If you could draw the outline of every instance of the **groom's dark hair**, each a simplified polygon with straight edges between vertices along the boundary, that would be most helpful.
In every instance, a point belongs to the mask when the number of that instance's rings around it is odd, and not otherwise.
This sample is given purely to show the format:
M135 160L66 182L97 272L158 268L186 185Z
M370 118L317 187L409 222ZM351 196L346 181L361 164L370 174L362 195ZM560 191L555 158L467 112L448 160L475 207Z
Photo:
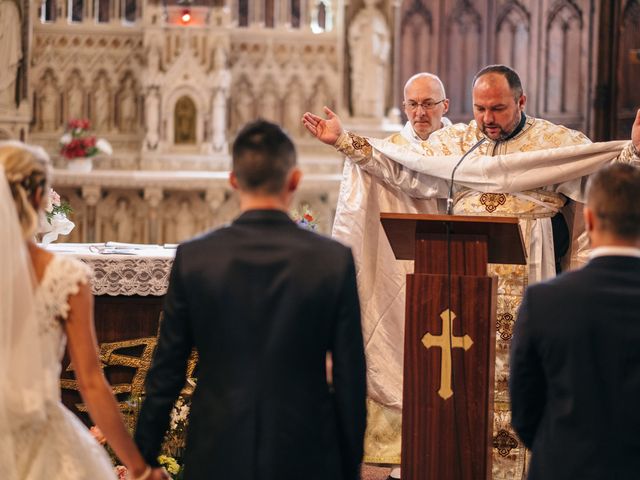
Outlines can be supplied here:
M601 228L623 239L635 240L640 238L640 168L628 164L616 163L601 169L590 178L587 190L587 205L600 220Z
M245 125L237 136L232 148L233 168L240 189L247 191L275 194L281 191L284 187L288 174L296 164L296 151L293 143L286 133L277 125L263 120L259 120Z

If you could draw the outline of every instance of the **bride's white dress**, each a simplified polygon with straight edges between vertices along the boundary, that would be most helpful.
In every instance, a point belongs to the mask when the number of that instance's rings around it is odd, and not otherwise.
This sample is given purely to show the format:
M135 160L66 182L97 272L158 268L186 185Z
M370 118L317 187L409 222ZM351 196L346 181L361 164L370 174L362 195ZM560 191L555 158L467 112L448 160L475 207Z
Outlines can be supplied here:
M89 276L88 267L77 260L55 255L46 268L44 275L36 292L36 317L39 323L38 332L48 368L46 386L56 390L49 398L56 398L46 405L46 421L19 426L13 433L19 480L114 480L116 476L110 460L103 447L96 442L85 425L63 405L60 399L59 376L66 343L66 336L63 324L67 317L69 309L68 296L78 292L80 283L86 283Z

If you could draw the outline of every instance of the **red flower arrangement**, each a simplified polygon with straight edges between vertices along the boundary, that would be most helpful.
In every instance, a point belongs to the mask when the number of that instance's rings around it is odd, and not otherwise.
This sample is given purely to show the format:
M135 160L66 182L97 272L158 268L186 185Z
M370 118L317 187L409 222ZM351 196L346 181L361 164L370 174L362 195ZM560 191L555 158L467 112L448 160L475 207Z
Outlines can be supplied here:
M88 119L76 119L69 122L67 127L68 132L63 135L60 140L60 152L65 158L70 159L91 157L100 153L111 154L112 150L111 146L105 139L98 139L94 136L89 134L90 122Z

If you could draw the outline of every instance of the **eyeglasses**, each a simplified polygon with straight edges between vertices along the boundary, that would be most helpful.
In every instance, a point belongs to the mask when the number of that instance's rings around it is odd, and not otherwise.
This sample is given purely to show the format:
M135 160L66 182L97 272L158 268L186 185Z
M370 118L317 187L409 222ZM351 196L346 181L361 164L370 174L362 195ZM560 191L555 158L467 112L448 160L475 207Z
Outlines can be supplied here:
M430 100L420 103L413 101L409 101L403 102L404 107L412 111L416 111L420 107L426 110L430 110L435 108L439 104L445 101L447 99L443 99L437 102Z

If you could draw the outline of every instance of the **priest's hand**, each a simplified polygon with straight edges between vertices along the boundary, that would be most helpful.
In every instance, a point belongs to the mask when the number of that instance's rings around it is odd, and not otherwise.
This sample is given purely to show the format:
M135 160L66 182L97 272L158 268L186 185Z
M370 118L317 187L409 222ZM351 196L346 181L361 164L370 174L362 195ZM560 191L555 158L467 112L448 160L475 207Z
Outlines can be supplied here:
M324 112L328 118L324 119L307 111L302 118L302 123L310 133L324 143L331 145L334 145L343 130L339 117L325 105Z
M634 146L637 152L640 152L640 109L638 109L635 120L632 127L631 139Z

